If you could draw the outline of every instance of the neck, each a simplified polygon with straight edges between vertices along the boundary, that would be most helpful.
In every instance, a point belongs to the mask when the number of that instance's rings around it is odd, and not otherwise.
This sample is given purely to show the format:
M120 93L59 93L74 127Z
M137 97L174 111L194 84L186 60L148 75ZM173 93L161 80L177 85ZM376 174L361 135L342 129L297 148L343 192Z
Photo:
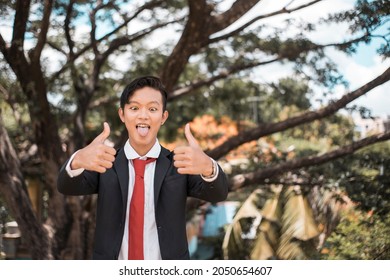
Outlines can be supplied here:
M133 143L132 143L130 139L128 140L131 147L136 151L138 155L142 157L146 155L152 148L155 145L156 141L149 145L136 145Z

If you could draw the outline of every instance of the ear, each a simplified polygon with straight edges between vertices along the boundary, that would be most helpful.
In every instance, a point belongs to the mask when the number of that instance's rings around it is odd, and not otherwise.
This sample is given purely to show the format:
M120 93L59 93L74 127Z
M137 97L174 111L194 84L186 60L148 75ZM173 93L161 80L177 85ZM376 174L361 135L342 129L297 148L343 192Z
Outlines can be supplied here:
M123 123L125 122L124 117L124 113L122 108L120 108L119 107L118 112L119 117Z
M162 116L162 120L161 125L163 125L168 118L169 114L167 110L165 110Z

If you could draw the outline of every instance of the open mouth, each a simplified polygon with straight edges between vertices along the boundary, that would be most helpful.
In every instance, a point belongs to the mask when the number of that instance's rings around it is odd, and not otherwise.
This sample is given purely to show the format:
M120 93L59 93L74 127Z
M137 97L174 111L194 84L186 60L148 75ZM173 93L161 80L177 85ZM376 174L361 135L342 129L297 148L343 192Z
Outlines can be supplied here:
M137 123L136 128L140 136L144 137L148 134L150 127L149 125L145 124L138 124Z

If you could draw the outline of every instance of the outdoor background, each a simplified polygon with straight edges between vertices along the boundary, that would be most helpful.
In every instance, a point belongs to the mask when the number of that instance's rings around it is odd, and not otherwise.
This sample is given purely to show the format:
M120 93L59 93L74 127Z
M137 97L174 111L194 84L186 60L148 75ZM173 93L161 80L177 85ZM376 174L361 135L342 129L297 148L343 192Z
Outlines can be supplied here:
M120 94L127 83L140 75L159 75L169 91L168 103L169 119L159 133L160 143L171 149L184 141L183 127L189 121L193 133L207 153L219 162L228 175L230 192L227 201L213 205L189 198L187 232L191 257L197 259L390 259L390 75L390 5L388 1L319 0L274 1L270 0L153 0L149 1L101 0L0 0L0 259L90 259L91 255L95 218L96 196L65 197L56 190L57 173L62 164L73 152L87 144L102 131L104 120L111 125L110 141L118 148L127 140L127 134L117 115Z

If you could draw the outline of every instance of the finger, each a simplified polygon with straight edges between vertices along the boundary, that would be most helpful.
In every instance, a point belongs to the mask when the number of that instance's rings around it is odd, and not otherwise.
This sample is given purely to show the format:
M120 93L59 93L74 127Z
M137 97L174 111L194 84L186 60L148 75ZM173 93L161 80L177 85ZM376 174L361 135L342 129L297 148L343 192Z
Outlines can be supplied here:
M173 151L173 152L175 155L182 154L187 154L192 152L194 148L195 147L185 146L179 146L181 147L176 147Z
M91 163L90 166L87 167L87 169L91 171L95 171L101 173L102 173L106 172L107 168L103 166L102 161L96 161L95 163Z
M182 154L175 154L173 159L175 160L173 161L184 161L192 159L188 155L184 153Z
M106 154L111 156L115 156L111 154L113 153L112 152L111 148L103 144L97 144L99 145L94 145L92 148L92 152L96 158L97 157L99 159L103 159Z
M112 162L100 159L98 160L96 160L93 164L92 163L88 169L89 170L97 171L98 172L102 172L104 168L104 172L108 169L112 167L113 165L113 163Z
M178 146L180 147L176 147L174 150L174 154L176 155L188 153L190 152L191 148L187 146Z
M94 140L93 142L103 143L109 136L110 134L110 128L108 123L106 122L105 121L103 125L104 127L102 133L97 136Z
M99 166L105 168L105 169L109 169L112 168L113 164L111 161L103 160L101 160L99 164Z
M106 161L113 162L115 161L115 157L113 155L106 153L104 153L101 157L102 160Z
M116 154L116 150L113 148L106 145L104 145L104 149L103 149L105 153L107 153L113 156L117 155Z
M185 136L188 142L191 147L197 147L199 146L198 142L194 137L191 132L190 128L190 124L188 122L185 127Z
M185 172L185 168L177 168L177 172L180 174L187 174Z
M107 169L101 166L95 166L92 170L97 172L100 173L105 173Z
M192 168L184 167L182 168L178 168L177 171L179 174L190 174L195 175L195 174L192 170Z
M184 161L174 161L174 166L177 168L183 168L188 167L188 163L187 163Z

